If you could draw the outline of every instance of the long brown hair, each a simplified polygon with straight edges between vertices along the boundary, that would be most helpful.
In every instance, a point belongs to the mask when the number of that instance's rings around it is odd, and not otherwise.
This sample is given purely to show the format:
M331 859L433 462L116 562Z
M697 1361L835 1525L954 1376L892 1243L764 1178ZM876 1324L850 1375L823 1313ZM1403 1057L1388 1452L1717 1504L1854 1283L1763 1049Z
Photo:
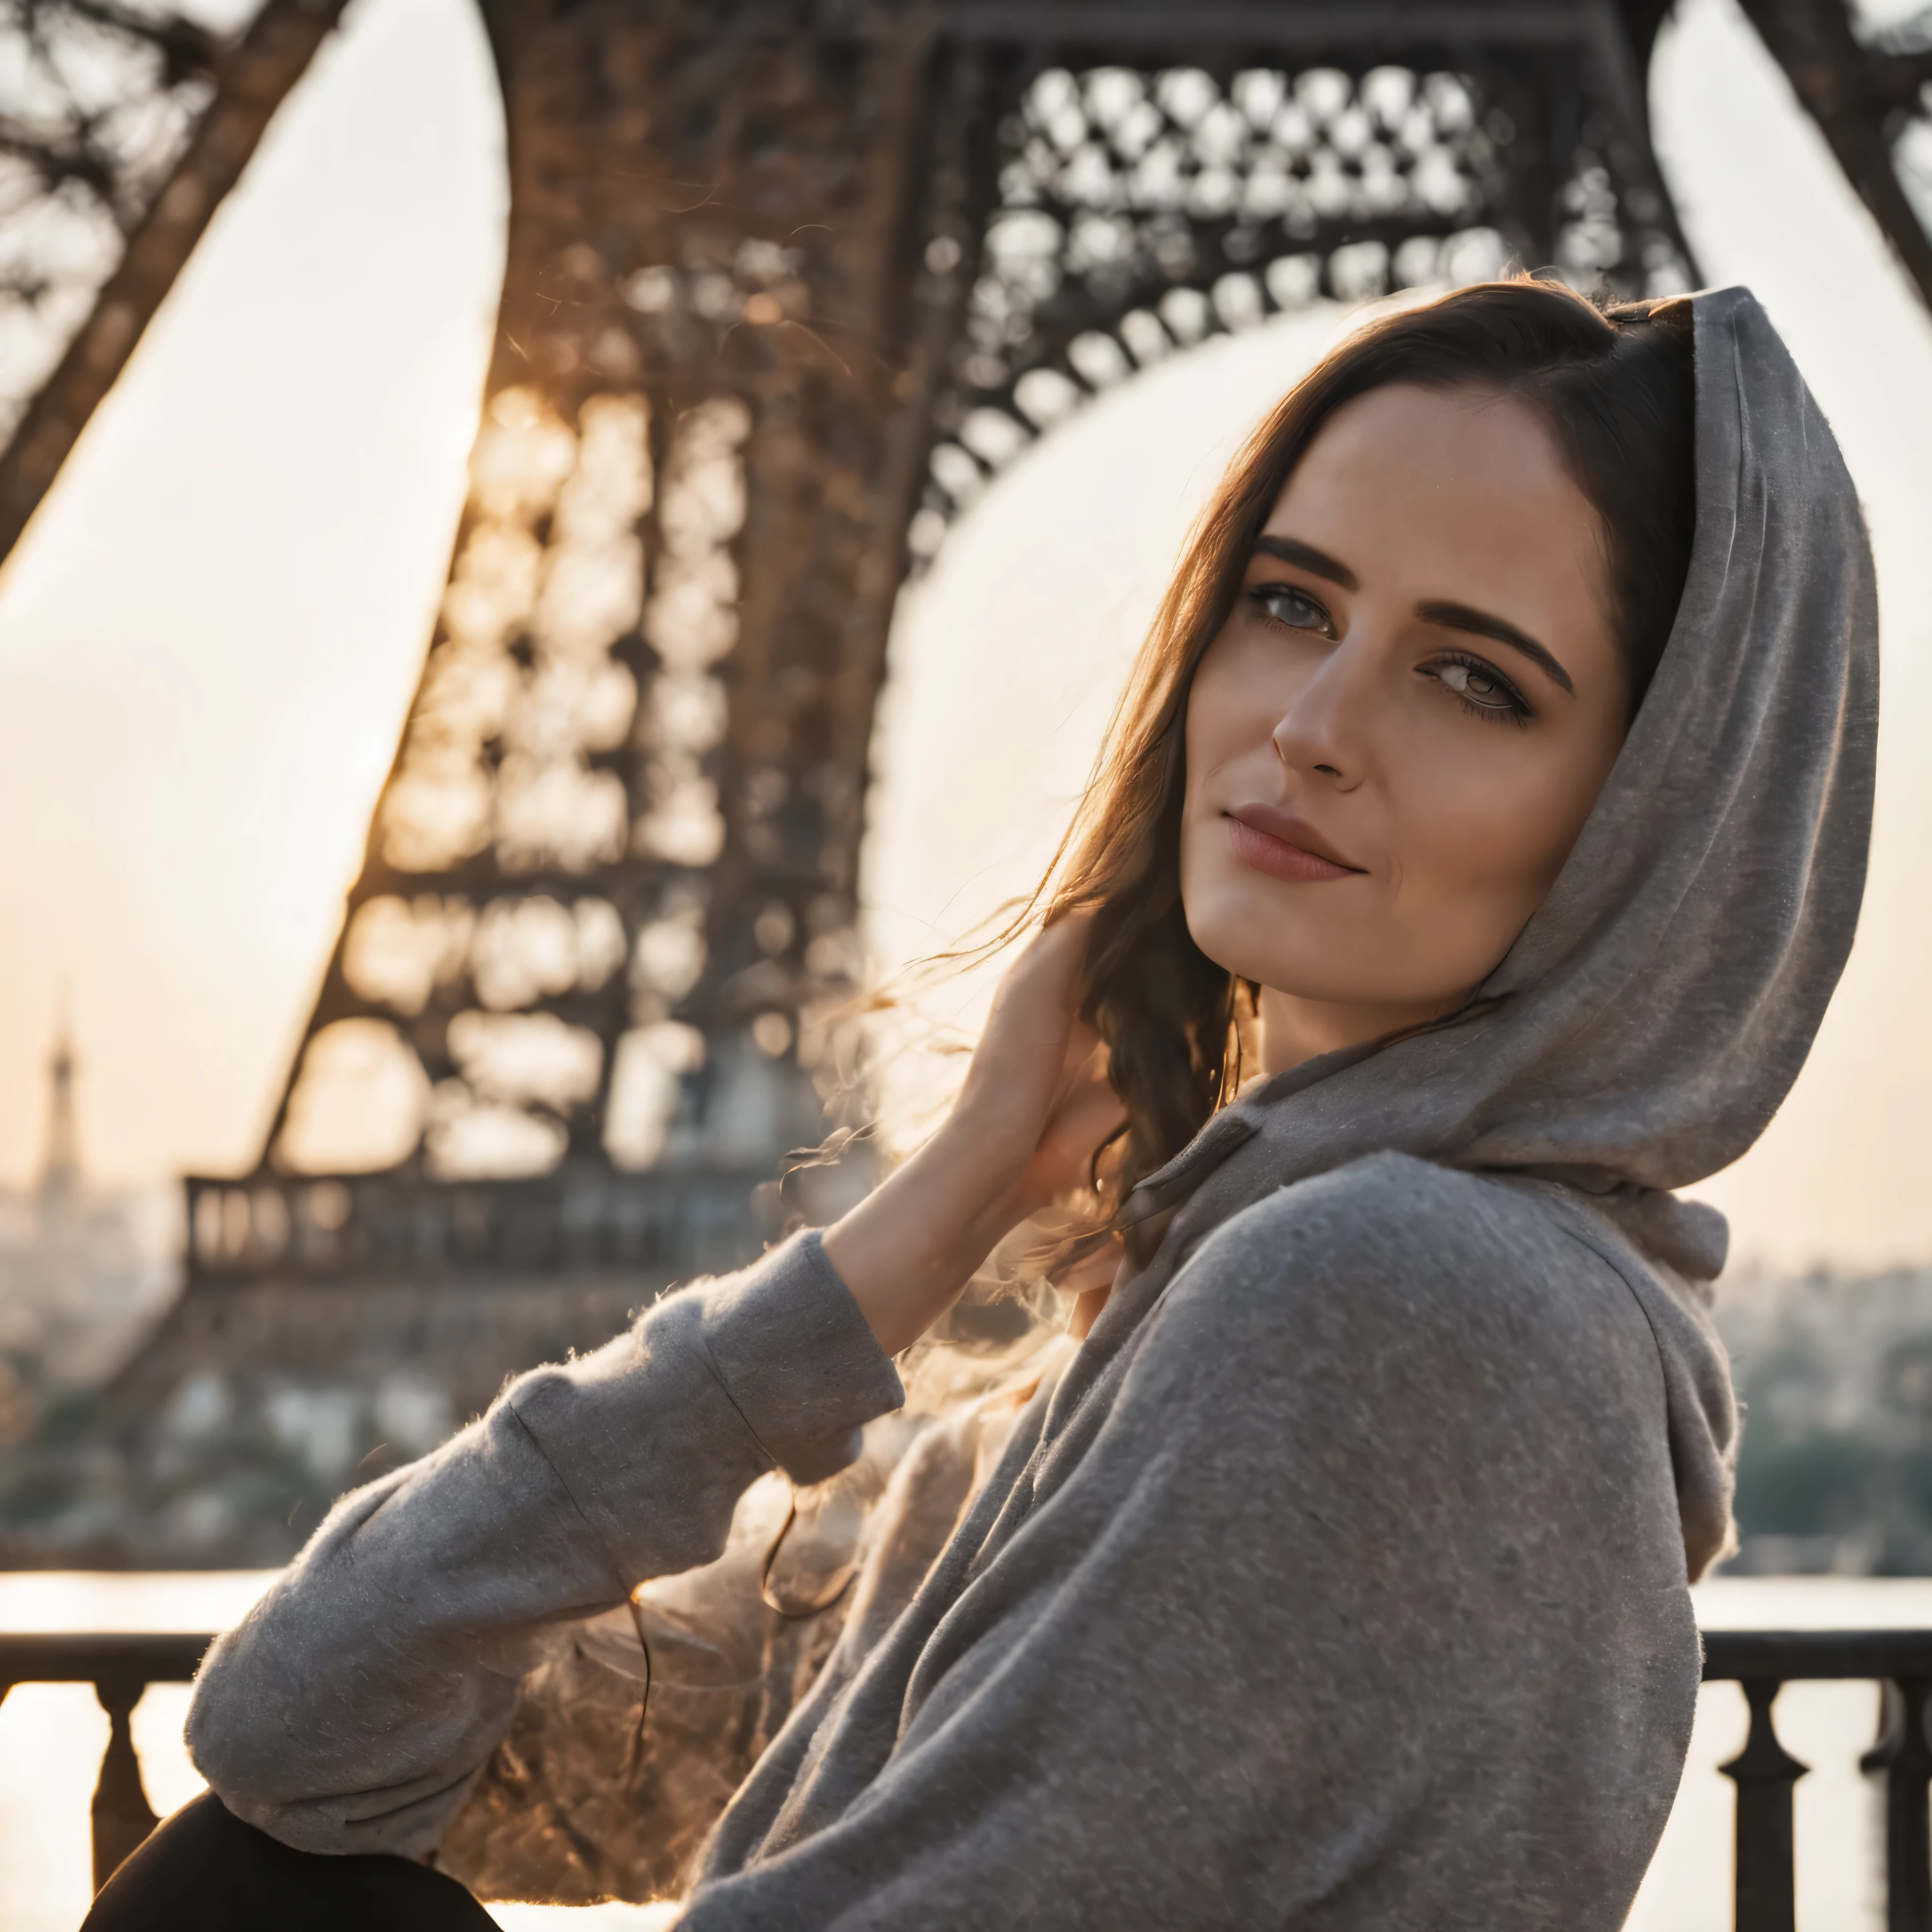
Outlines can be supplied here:
M1329 416L1348 400L1388 382L1484 388L1520 397L1541 414L1579 485L1602 517L1618 638L1635 711L1667 640L1688 568L1694 518L1690 314L1684 302L1600 306L1560 284L1526 278L1469 286L1376 320L1341 344L1274 409L1239 453L1198 523L1138 658L1092 776L1053 863L1010 934L1076 909L1095 913L1080 1010L1109 1047L1109 1077L1127 1109L1118 1155L1100 1192L1111 1203L1180 1150L1239 1084L1244 988L1194 944L1182 907L1179 864L1185 712L1195 668L1228 617L1258 537L1293 470Z

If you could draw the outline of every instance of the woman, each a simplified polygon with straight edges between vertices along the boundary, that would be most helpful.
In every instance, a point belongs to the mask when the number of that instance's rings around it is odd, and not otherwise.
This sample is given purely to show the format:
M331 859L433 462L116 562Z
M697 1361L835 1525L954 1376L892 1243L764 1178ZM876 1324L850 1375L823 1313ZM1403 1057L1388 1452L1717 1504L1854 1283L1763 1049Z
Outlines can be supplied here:
M404 1861L432 1853L560 1628L718 1553L736 1498L771 1466L809 1484L850 1460L860 1426L902 1399L890 1357L923 1333L1010 1228L1096 1174L1125 1255L1076 1313L1084 1342L1032 1399L935 1561L893 1566L893 1506L838 1648L724 1814L680 1923L697 1932L755 1927L1616 1928L1626 1913L1675 1795L1700 1671L1688 1585L1726 1546L1736 1412L1700 1288L1722 1264L1722 1220L1668 1194L1736 1158L1763 1128L1794 1078L1848 950L1863 879L1876 711L1874 590L1856 502L1826 428L1760 308L1740 290L1604 314L1558 287L1526 280L1466 290L1362 331L1281 404L1234 466L1185 560L1048 893L1044 928L1010 974L947 1124L852 1214L733 1276L675 1295L597 1354L530 1374L436 1454L342 1500L296 1564L203 1667L188 1738L214 1792L164 1827L102 1896L95 1924L335 1922L486 1923L453 1882ZM1235 1095L1245 1036L1262 1076Z

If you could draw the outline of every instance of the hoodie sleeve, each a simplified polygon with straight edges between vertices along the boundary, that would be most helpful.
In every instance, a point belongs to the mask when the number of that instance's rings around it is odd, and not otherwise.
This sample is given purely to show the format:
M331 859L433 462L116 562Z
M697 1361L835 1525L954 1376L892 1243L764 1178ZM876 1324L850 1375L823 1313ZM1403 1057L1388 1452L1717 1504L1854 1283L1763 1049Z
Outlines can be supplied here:
M557 1626L620 1605L638 1582L706 1564L723 1551L737 1497L774 1466L802 1484L820 1480L855 1459L862 1424L903 1402L899 1378L812 1232L785 1244L748 1270L667 1298L630 1330L591 1355L524 1375L479 1419L427 1458L340 1499L296 1561L241 1623L214 1645L198 1678L186 1732L194 1762L229 1810L290 1845L313 1852L425 1853L434 1847L514 1713L520 1678L547 1654Z

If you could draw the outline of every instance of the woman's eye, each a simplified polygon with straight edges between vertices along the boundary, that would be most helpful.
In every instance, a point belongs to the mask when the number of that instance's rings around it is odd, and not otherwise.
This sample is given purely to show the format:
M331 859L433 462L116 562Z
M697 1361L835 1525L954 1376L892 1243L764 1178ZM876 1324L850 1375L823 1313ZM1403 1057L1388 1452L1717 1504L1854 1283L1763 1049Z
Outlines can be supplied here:
M1530 716L1529 708L1515 688L1496 670L1475 660L1449 660L1424 668L1427 674L1433 676L1460 699L1466 709L1490 718L1522 723Z
M1294 628L1313 631L1332 638L1335 634L1332 619L1323 606L1310 595L1292 585L1275 582L1259 586L1250 593L1256 604L1270 617Z

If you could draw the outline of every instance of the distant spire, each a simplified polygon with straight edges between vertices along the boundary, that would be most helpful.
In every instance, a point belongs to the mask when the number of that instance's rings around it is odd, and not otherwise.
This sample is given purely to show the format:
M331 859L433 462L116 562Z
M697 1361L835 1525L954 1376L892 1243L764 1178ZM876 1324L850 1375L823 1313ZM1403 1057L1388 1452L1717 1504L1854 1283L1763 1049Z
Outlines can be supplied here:
M80 1192L81 1165L74 1094L76 1062L66 998L63 997L53 1050L49 1064L49 1112L40 1186L43 1197L70 1196Z

